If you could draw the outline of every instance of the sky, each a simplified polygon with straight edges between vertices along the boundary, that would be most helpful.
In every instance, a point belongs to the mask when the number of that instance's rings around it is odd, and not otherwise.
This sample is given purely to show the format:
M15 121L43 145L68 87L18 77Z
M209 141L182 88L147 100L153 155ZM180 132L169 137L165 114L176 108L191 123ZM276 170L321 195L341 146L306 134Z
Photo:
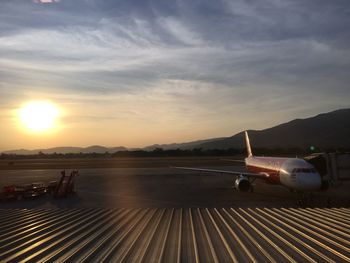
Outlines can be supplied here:
M233 135L245 129L263 129L297 118L303 118L350 106L350 1L346 0L255 0L216 0L171 1L165 0L0 0L0 151L20 148L33 149L60 146L86 146L93 145L141 147L157 143L182 142ZM55 129L45 133L28 132L19 122L18 111L25 103L39 100L50 101L61 110Z

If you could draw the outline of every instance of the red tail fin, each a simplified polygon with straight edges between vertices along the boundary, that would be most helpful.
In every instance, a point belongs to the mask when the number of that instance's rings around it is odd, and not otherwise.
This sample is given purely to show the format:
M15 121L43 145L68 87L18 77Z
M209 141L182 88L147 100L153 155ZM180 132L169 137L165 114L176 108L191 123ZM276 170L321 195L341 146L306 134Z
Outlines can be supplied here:
M245 131L245 138L247 151L248 157L249 157L253 156L251 148L250 143L249 137L247 131Z

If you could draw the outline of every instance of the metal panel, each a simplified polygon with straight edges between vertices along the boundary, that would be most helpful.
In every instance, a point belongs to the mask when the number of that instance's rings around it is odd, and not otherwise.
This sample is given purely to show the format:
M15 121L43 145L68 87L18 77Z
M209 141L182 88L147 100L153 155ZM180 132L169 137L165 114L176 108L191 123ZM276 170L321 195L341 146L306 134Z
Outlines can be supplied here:
M51 262L55 261L60 262L306 262L350 262L350 208L326 208L320 209L300 208L193 208L191 209L82 209L8 210L0 210L0 262Z

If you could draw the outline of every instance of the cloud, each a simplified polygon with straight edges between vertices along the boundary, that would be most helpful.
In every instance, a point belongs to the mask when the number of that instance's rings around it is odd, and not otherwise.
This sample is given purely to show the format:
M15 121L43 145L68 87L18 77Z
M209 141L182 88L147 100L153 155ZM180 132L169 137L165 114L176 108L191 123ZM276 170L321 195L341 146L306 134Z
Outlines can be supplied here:
M203 45L204 43L197 34L190 29L179 20L172 17L160 17L158 21L161 26L170 34L177 40L181 43L189 45Z
M34 3L43 4L49 4L56 3L60 2L60 0L33 0Z
M134 123L178 123L197 131L207 129L207 134L214 134L212 126L228 134L234 130L238 131L245 125L259 127L284 119L308 112L324 111L349 106L349 102L350 38L348 11L350 7L349 1L281 1L275 0L261 1L156 1L68 0L45 5L36 4L31 1L5 1L0 11L0 103L12 108L18 101L38 96L47 96L65 102L70 96L77 104L66 106L74 108L73 119L83 123L98 117L104 122L114 122L109 117ZM257 107L268 116L257 120L256 115ZM96 104L99 108L84 106ZM80 112L79 107L89 112Z

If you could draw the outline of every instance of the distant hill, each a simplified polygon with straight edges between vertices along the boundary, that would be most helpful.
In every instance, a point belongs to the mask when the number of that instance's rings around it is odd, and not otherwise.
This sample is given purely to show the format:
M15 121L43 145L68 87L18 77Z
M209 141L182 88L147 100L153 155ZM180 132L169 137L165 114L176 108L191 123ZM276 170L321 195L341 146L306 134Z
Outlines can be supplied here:
M318 115L310 118L302 119L297 119L263 130L249 130L249 136L251 141L252 147L271 148L305 148L310 146L314 146L318 148L350 148L350 109L342 109L331 112ZM188 149L201 148L205 150L214 149L224 149L235 148L240 149L245 148L244 141L244 134L241 132L231 137L225 137L201 140L183 143L161 144L156 144L145 147L141 149L128 149L131 150L140 150L151 151L157 148L162 148L163 150L180 149L184 150ZM107 152L111 153L129 150L124 147L105 147L96 145L84 148L80 147L58 147L46 149L27 150L23 149L19 150L5 151L6 154L16 154L21 155L38 154L40 151L45 154L60 153L64 154L69 153L103 153Z
M263 130L250 130L248 131L251 143L253 147L263 147L270 148L281 147L286 148L292 147L305 148L310 146L314 146L320 148L338 148L342 147L346 148L350 148L350 109L343 109L318 115L314 117L303 119L298 119ZM240 148L245 148L243 132L240 132L234 136L197 145L203 149L217 149Z
M222 138L217 138L202 140L195 141L183 143L162 144L156 144L145 147L141 150L151 151L157 148L161 148L164 150L181 149L183 150L197 148L198 145L201 145L205 143L209 143L215 141L221 140L227 137L220 137Z
M120 151L124 151L128 149L122 146L118 147L106 147L95 145L96 146L82 147L58 147L46 149L41 149L29 150L23 149L7 151L6 151L2 153L9 154L26 155L37 154L40 152L46 154L61 153L59 154L76 153L103 153L107 152L112 153Z

